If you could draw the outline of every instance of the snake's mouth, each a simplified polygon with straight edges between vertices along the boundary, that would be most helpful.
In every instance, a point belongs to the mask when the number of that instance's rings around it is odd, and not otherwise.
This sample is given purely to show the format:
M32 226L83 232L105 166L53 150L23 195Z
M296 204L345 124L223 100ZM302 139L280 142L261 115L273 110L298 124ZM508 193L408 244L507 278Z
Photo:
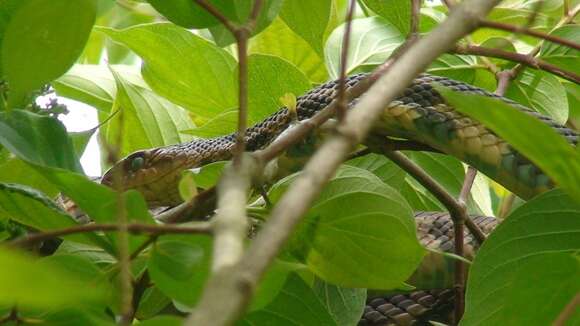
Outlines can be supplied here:
M190 162L185 155L169 150L169 148L154 148L156 149L138 151L129 155L112 166L103 176L101 180L102 184L117 190L122 191L133 189L139 191L144 197L150 207L165 206L173 206L182 202L178 189L178 185L183 171L189 168L195 167L195 162Z

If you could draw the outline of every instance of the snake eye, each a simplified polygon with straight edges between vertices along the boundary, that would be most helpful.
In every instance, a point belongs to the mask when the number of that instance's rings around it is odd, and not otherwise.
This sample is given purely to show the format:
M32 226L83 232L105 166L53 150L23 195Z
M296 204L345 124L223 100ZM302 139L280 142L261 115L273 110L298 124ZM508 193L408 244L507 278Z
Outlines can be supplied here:
M138 156L132 159L130 165L131 163L130 169L131 167L131 171L135 172L142 168L144 166L145 160L142 156Z

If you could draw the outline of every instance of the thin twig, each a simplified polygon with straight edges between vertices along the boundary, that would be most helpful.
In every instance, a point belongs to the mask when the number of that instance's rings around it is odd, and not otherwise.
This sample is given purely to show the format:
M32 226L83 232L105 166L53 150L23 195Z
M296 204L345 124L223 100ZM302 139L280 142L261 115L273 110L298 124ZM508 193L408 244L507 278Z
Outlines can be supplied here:
M513 52L506 51L499 49L489 48L472 45L458 45L451 51L458 54L468 54L475 55L498 58L520 63L529 67L546 71L575 83L580 84L580 75L576 74L573 72L567 71L559 67L532 56Z
M579 306L580 308L580 293L577 293L571 300L564 308L553 323L552 326L565 326L567 319L568 321L577 310Z
M484 20L481 22L481 26L496 29L498 29L515 33L519 33L535 37L549 41L553 43L559 44L573 49L580 50L580 44L567 39L561 38L560 37L526 28L521 28L523 27L502 23L488 20Z
M117 224L86 224L50 231L31 234L27 236L13 241L9 243L10 246L21 247L47 240L73 234L96 232L117 232L122 228ZM213 230L210 222L196 222L185 225L170 225L158 224L160 225L151 224L131 223L126 225L126 230L132 234L148 234L152 235L175 234L210 234Z
M233 34L234 34L237 27L235 24L234 24L215 7L210 3L204 0L194 0L195 2L212 15L227 29Z
M410 30L409 34L407 38L410 39L414 39L419 37L420 18L421 0L411 0L411 11Z
M356 6L356 0L351 0L348 9L346 17L345 29L343 37L342 44L340 66L340 73L338 83L337 97L338 101L337 114L338 121L342 121L346 113L348 105L345 92L346 92L346 71L348 62L348 58L350 43L350 38L352 21L354 10Z
M241 315L248 303L259 280L289 238L291 234L323 187L330 179L351 150L362 141L370 130L375 119L379 117L384 108L422 71L434 60L462 37L476 28L477 24L498 2L494 0L467 0L456 6L451 15L430 34L419 40L403 55L390 66L385 73L355 105L347 114L342 125L337 129L337 133L322 145L305 167L303 172L292 184L273 210L271 215L238 264L215 273L211 276L196 308L186 321L184 325L223 325L232 324ZM214 309L219 304L220 309Z

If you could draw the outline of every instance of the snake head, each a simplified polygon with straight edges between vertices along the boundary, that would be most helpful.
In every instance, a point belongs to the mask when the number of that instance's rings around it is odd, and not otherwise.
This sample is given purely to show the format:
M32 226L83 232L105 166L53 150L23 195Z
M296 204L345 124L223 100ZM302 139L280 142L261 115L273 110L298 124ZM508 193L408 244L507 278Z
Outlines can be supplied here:
M193 167L187 156L182 154L173 147L170 146L137 151L120 160L111 167L103 176L100 183L120 191L134 189L140 192L145 198L149 206L153 207L162 206L173 206L182 202L178 190L178 184L183 170Z

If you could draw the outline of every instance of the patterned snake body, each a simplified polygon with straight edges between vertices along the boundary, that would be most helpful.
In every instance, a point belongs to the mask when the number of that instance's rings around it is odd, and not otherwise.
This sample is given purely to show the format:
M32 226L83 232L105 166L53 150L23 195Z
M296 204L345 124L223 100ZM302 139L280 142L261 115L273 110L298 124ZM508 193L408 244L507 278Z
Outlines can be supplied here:
M430 146L444 153L452 155L475 167L522 198L527 199L553 186L551 180L537 167L492 132L479 123L463 115L447 104L432 86L437 83L456 91L482 95L499 99L539 119L550 126L572 144L576 144L578 140L577 133L534 111L512 101L467 84L446 78L424 74L415 79L409 87L383 111L382 119L375 126L374 133L413 140ZM181 202L177 187L182 170L198 167L211 162L230 159L236 136L231 134L217 138L195 140L190 142L135 152L116 164L103 176L102 184L113 185L113 176L120 175L121 189L137 189L144 195L150 206L171 206ZM262 148L283 132L293 120L287 108L283 108L249 129L246 136L247 150L252 151ZM329 104L336 94L337 82L331 81L313 89L297 99L296 109L299 121L309 118ZM364 78L366 74L358 74L347 78L347 88L352 87Z
M499 137L479 123L463 115L447 104L432 86L437 83L459 92L477 94L499 99L541 120L575 146L579 140L577 133L532 110L512 101L467 84L446 78L424 74L416 78L410 86L384 110L382 116L373 129L374 134L413 140L460 159L481 171L522 198L527 199L554 186L551 180L538 168ZM182 201L178 192L178 183L183 170L199 167L210 162L230 159L236 136L231 134L222 137L196 140L186 143L139 151L131 154L113 166L103 177L102 183L111 186L116 178L122 190L136 189L142 193L151 207L176 205ZM401 294L369 299L360 325L407 325L423 323L434 314L444 314L445 307L449 307L452 296L448 290L434 291L418 291L408 294ZM417 213L416 219L420 241L427 247L447 251L452 251L452 225L446 213ZM252 151L262 148L279 136L292 122L292 115L287 108L283 108L249 129L246 135L247 150ZM299 120L307 119L328 105L336 95L337 81L331 81L313 89L297 99L296 112ZM498 224L494 218L479 217L474 220L486 233ZM347 78L347 88L353 87L367 75L359 74ZM471 237L466 236L466 248L476 250ZM435 271L441 267L432 267L431 271Z

